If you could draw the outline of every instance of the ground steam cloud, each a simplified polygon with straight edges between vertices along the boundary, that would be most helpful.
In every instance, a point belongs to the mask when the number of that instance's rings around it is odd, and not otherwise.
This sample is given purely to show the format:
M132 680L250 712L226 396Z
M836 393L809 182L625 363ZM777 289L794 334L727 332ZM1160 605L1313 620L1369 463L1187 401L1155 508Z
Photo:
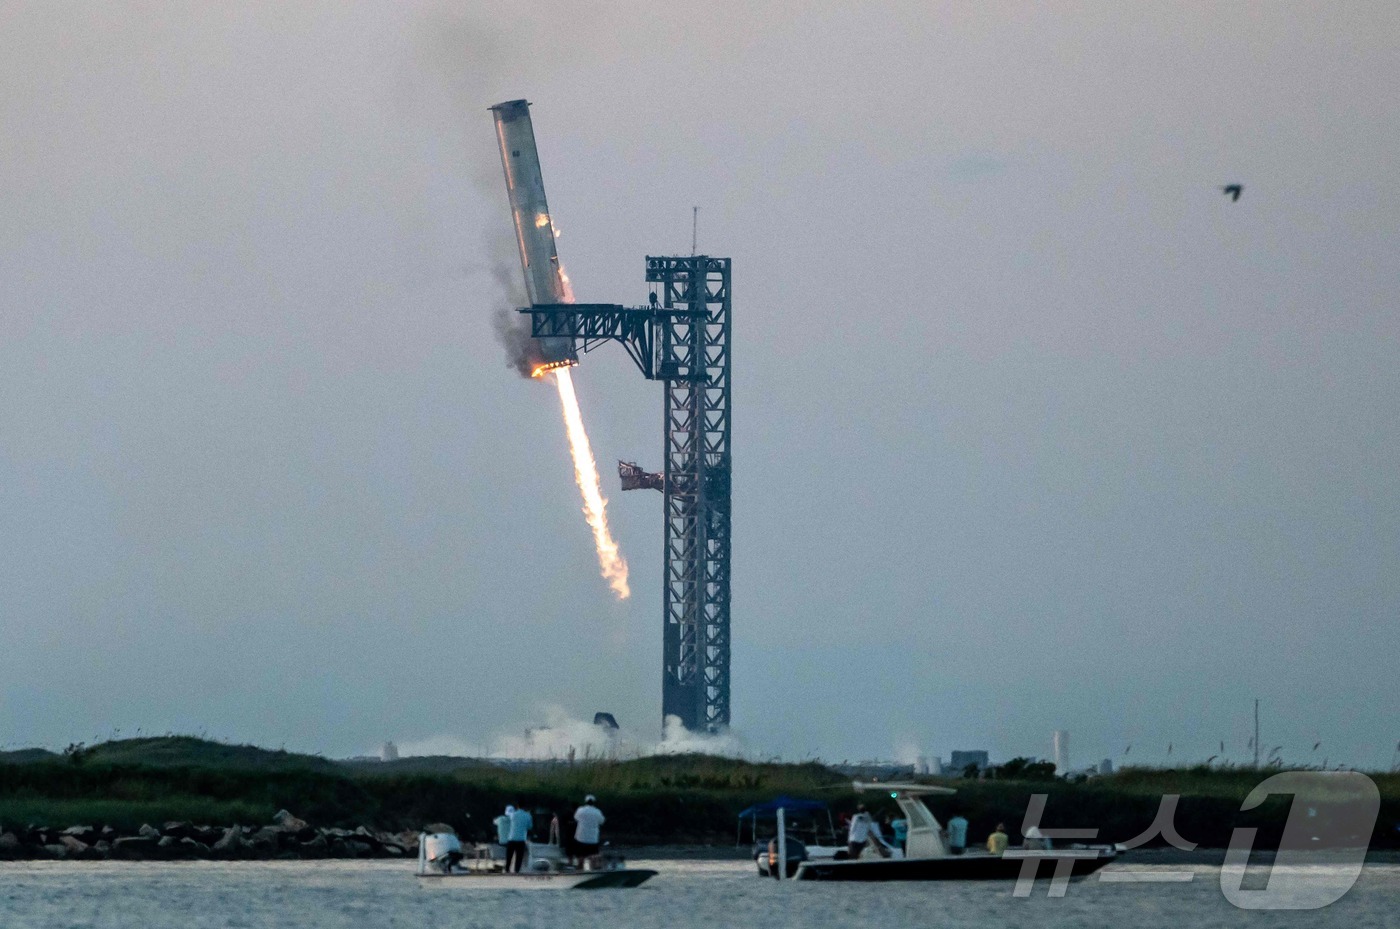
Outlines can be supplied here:
M397 743L400 756L447 755L461 757L538 760L601 759L623 760L642 757L696 753L738 758L745 756L745 747L740 737L728 732L714 735L689 731L675 715L666 718L661 739L657 741L643 739L627 729L608 729L571 716L555 706L545 711L546 725L526 729L522 734L502 734L483 746L455 736L443 735Z

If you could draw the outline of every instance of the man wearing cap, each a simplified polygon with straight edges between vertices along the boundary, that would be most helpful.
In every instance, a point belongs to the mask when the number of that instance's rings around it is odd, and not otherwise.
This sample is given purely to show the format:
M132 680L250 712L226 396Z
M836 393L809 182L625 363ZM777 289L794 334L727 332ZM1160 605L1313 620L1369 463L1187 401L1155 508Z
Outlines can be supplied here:
M503 846L509 841L512 814L516 811L514 805L506 805L504 813L493 820L493 824L497 830L497 843Z
M867 844L872 831L879 830L862 802L858 805L856 814L851 818L848 833L848 841L847 854L849 859L858 859Z
M573 815L576 826L572 853L571 857L577 857L579 867L583 867L587 858L597 855L600 849L600 827L605 821L604 815L596 805L596 798L590 794L585 797L583 805L578 808Z
M506 859L505 872L519 873L528 856L528 835L533 826L533 820L531 814L523 808L517 808L510 814L510 829L506 846Z
M503 814L496 817L492 822L496 829L496 844L500 846L500 851L492 848L492 856L495 860L499 854L503 856L509 839L511 824L511 817L515 810L514 805L507 805Z

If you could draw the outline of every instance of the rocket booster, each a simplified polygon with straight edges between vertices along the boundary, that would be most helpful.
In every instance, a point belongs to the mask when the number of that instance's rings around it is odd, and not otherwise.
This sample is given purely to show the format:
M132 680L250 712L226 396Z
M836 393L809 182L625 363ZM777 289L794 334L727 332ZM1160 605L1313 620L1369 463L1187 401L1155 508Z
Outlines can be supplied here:
M557 253L553 227L548 209L539 160L527 101L522 99L500 103L490 108L493 113L528 298L531 304L555 304L573 302ZM536 340L540 352L541 370L578 363L572 338L548 337Z

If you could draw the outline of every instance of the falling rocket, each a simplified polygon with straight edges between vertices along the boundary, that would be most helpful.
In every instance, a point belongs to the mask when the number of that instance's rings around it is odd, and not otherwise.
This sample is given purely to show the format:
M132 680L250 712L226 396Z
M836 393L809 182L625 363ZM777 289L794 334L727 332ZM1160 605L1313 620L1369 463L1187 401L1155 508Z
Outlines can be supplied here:
M532 305L572 303L574 297L557 253L553 223L548 208L528 102L522 99L500 103L490 108L493 113L528 299ZM531 371L535 377L550 370L578 364L572 338L564 335L537 339L538 360Z

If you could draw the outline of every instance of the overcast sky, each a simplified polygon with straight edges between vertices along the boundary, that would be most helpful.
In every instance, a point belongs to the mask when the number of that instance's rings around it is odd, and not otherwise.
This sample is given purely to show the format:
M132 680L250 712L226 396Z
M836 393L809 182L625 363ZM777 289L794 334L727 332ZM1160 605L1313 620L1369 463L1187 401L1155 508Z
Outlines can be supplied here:
M613 346L586 356L575 377L635 595L619 605L601 579L579 504L554 391L510 372L489 320L508 299L489 271L514 245L488 105L530 98L562 256L582 300L644 302L643 256L689 251L692 205L698 205L700 251L734 259L733 715L736 734L752 754L849 759L989 748L995 757L1049 754L1051 729L1070 730L1072 761L1142 761L1246 759L1254 698L1263 701L1264 746L1291 761L1389 767L1400 732L1395 666L1400 652L1400 348L1396 223L1400 213L1400 8L1394 3L907 3L499 4L436 2L0 3L0 743L32 745L172 730L345 756L381 743L490 746L532 724L608 710L643 739L660 732L660 495L617 492L615 459L661 465L661 393Z

